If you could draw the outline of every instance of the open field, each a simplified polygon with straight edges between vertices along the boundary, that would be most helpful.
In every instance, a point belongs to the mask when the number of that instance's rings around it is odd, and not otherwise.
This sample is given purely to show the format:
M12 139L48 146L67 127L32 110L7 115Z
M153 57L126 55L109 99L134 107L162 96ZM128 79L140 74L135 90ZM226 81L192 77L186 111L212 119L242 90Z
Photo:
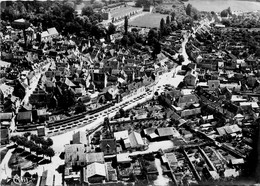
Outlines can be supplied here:
M160 25L160 21L163 17L164 18L166 22L166 18L168 15L159 14L155 13L150 13L148 14L147 14L143 16L141 16L131 21L130 19L129 24L129 26L142 27L153 28L157 27L158 29Z
M260 2L248 1L230 0L190 0L187 2L185 2L185 6L186 5L189 3L200 11L211 11L220 12L225 9L229 7L230 7L232 12L234 11L237 12L249 12L253 11L260 10Z
M116 9L110 12L111 13L111 17L120 17L125 15L131 12L136 11L140 9L141 9L141 8L129 6L125 7L124 7Z

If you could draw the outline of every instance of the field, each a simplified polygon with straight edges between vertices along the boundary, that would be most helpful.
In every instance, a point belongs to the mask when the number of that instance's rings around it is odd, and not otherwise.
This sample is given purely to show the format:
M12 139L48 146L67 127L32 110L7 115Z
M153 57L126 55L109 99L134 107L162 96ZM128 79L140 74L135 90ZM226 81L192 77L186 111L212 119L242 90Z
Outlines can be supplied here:
M159 28L160 24L160 21L163 17L166 22L166 17L169 15L158 14L154 13L150 13L148 14L147 14L143 16L141 16L135 19L129 21L129 26L141 27L152 28Z
M253 11L260 10L260 4L259 2L249 1L230 0L190 0L187 2L185 2L185 6L186 5L189 3L200 11L211 11L220 12L225 9L229 7L230 7L232 12L249 12Z
M124 7L116 9L110 12L111 13L111 17L116 17L114 18L124 16L129 13L135 11L139 10L140 8L128 6L126 7Z

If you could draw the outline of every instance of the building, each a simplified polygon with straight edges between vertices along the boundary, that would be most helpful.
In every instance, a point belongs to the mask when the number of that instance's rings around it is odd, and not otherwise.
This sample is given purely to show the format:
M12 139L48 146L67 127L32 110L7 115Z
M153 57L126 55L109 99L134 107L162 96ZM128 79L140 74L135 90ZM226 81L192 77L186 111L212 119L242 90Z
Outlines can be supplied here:
M104 181L106 179L107 175L107 170L105 164L95 162L89 165L87 165L87 167L83 169L83 178L84 182L88 183L100 183Z
M100 143L100 148L103 153L104 151L104 156L106 156L115 155L117 151L116 142L116 140L114 139L102 139Z
M133 132L129 134L129 138L131 147L133 149L143 150L145 146L144 142L140 134L141 133L134 132L133 130Z
M33 118L32 117L32 111L27 111L23 112L18 112L17 117L16 119L19 124L26 124L31 123Z
M191 71L187 71L189 72L185 75L183 82L184 80L184 83L188 86L195 86L197 82L198 79L196 71L192 70Z
M97 163L101 163L101 164L105 163L104 157L104 153L102 152L96 152L94 153L87 153L86 156L86 161L87 165L97 162Z
M9 144L9 136L10 132L8 128L4 128L2 127L0 128L1 132L1 137L0 135L1 139L1 145Z
M55 177L53 172L49 171L50 170L47 170L43 171L41 178L40 185L41 186L54 186L54 177Z
M72 143L75 144L87 144L87 141L86 132L82 131L78 131L77 133L73 134L73 138Z
M59 34L55 27L54 27L47 29L47 31L43 31L41 34L41 39L43 40L58 36Z
M175 102L176 102L177 106L183 109L190 106L190 105L194 104L199 103L199 100L197 96L193 94L188 94L190 95L183 95L178 98L177 98Z
M10 122L12 120L13 116L14 115L10 112L2 112L4 113L0 113L0 122L6 121Z
M86 166L86 156L87 148L85 144L71 144L69 145L65 145L65 166L70 167L77 166L81 167Z

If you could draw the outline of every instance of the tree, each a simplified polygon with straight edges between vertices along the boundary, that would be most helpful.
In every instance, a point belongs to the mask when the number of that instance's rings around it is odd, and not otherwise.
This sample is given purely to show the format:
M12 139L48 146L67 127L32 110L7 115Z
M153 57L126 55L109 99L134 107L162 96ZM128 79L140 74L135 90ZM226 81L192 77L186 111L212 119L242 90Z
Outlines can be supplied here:
M21 146L25 147L27 142L27 139L24 137L19 136L17 142L18 145Z
M73 21L74 19L74 8L73 8L68 4L63 4L62 9L63 15L67 22Z
M120 117L125 117L125 110L122 108L120 108L119 113L120 113Z
M51 159L55 154L54 150L51 148L49 148L45 150L44 153L46 156L50 157L50 162L51 160Z
M121 40L121 44L124 46L128 46L128 45L130 42L129 37L126 35L125 34Z
M107 33L109 34L107 35L111 35L115 33L116 31L116 26L114 24L110 23L108 27Z
M228 15L228 10L226 9L222 11L221 10L220 16L223 17L227 17Z
M151 4L150 0L137 0L135 4L136 7L148 6L152 5Z
M184 59L183 55L178 55L178 60L179 64L182 64L183 61L184 63Z
M32 134L29 132L27 132L22 135L26 138L27 138Z
M38 156L39 155L43 155L44 158L44 150L39 146L37 146L36 149L36 155Z
M193 16L194 20L198 20L198 14L196 14Z
M231 16L232 15L231 8L229 6L227 9L228 14Z
M191 4L188 4L186 8L186 14L190 16L191 16L192 6Z
M45 141L44 137L39 137L39 143L42 145L46 145L46 139Z
M26 145L28 145L26 147L30 149L30 153L31 152L35 149L32 148L36 145L35 144L34 142L30 140L29 142L28 140Z
M31 143L30 150L31 152L37 152L39 146L34 143L32 141L28 143ZM32 143L31 142L32 142Z
M170 24L170 26L172 30L172 31L176 31L178 28L178 23L176 21L172 21Z
M47 138L46 141L46 145L49 147L53 145L53 140L51 138Z
M134 33L129 32L127 35L129 39L129 45L132 45L136 43L136 39L134 35L132 34Z
M31 135L31 140L35 142L37 142L34 140L37 140L35 139L39 137L38 136L34 134Z
M175 20L175 16L176 16L175 12L171 12L171 21L174 21Z
M230 20L226 19L222 19L221 23L227 27L229 27L231 24Z
M88 16L88 17L92 15L93 14L94 14L93 8L89 6L86 6L82 8L82 13L80 14L84 15Z
M41 142L41 139L37 136L36 136L33 138L35 143L38 144L42 143Z
M172 30L170 25L166 25L164 31L164 35L167 36L172 32Z
M21 136L14 135L16 136L12 136L11 135L10 140L17 144L18 138Z
M148 38L147 38L149 46L150 45L152 45L155 39L158 39L158 34L157 30L153 29L150 29L148 33Z
M155 59L158 53L159 54L161 51L161 45L159 41L157 40L155 40L153 48L154 48L153 52L152 53L152 57Z
M169 25L170 23L170 17L168 15L166 19L166 24Z
M129 17L125 16L124 27L125 31L125 35L127 35L128 29L128 18Z
M163 35L165 27L165 22L163 18L162 18L160 22L160 30L162 34Z

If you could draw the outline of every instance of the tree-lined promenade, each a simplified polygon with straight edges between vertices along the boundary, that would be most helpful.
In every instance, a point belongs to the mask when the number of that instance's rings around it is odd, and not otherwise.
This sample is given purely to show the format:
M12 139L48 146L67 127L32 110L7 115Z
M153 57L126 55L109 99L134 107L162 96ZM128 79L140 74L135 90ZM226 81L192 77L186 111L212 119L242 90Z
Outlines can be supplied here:
M38 155L45 155L49 157L50 157L50 161L55 154L54 150L50 147L53 145L53 142L51 138L44 139L46 138L42 137L38 137L37 135L31 134L29 132L25 133L24 132L23 136L17 136L19 135L13 136L9 139L19 146L23 147L24 149L27 148L30 150L30 154L31 152L35 152L38 158Z

